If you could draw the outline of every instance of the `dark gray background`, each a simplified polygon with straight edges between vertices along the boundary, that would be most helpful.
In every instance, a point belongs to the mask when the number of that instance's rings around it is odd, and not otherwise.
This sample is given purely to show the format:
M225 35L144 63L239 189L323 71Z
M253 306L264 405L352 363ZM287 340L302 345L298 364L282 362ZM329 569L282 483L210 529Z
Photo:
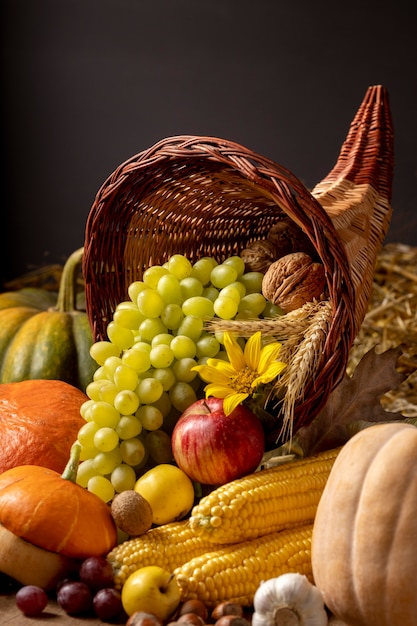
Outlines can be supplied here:
M417 114L417 25L413 3L352 1L345 3L293 0L10 0L2 0L2 135L4 156L2 174L2 279L9 279L46 264L63 262L74 249L83 244L85 221L97 190L110 173L123 161L165 137L178 134L214 135L236 141L286 166L310 188L332 169L350 124L369 85L383 84L389 91L395 134L394 214L387 240L417 245Z

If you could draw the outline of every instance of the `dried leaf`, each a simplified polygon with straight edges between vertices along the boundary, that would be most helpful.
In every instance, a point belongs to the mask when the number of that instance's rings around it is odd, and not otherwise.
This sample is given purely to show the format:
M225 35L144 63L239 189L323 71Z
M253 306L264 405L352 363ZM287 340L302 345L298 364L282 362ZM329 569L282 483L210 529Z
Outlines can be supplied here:
M330 395L325 406L309 426L301 427L296 436L296 441L301 447L305 455L309 455L344 444L351 437L351 424L363 421L370 423L391 421L404 419L402 415L384 410L380 402L381 398L385 393L394 389L401 383L402 375L396 370L396 364L402 348L393 348L377 354L374 347L362 357L352 376L346 376Z

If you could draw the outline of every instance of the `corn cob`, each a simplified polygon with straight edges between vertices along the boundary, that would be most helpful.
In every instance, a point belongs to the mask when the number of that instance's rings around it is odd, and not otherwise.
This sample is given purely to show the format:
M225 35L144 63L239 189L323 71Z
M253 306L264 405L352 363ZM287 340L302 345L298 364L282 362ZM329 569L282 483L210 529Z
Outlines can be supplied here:
M318 503L335 459L341 448L337 448L308 457L254 473L221 486L202 498L191 512L190 527L200 536L204 536L219 544L237 543L313 521Z
M115 588L121 589L128 576L140 568L149 565L158 565L171 572L176 568L194 557L219 547L203 536L197 536L186 521L169 523L149 530L143 535L128 540L118 545L107 555L107 559L113 567Z
M261 582L288 572L297 572L305 575L313 583L311 559L311 543L313 524L309 524L263 536L253 540L226 546L194 558L176 569L174 573L179 587L181 600L196 599L203 601L206 606L212 607L224 601L232 602L245 606L252 605L255 592Z

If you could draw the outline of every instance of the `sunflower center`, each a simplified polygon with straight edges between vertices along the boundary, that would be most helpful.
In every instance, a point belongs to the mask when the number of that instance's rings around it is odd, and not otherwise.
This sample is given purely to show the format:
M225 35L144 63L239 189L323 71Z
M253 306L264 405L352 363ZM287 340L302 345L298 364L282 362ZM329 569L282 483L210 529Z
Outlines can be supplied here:
M252 383L258 377L258 372L247 367L239 372L231 379L231 386L236 392L240 393L244 393L251 394L253 391Z

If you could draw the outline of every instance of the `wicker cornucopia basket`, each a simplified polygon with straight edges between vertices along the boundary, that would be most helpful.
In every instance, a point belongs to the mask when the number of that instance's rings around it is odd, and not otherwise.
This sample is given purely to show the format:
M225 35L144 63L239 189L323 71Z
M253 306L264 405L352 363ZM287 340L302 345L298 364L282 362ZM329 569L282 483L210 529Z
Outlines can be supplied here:
M288 365L284 379L286 394L277 411L277 432L290 422L292 432L311 422L345 372L350 348L366 312L376 258L387 230L391 212L390 202L393 166L393 137L387 92L382 86L375 86L368 89L364 100L353 121L336 165L326 178L310 192L291 172L274 162L230 141L211 137L179 136L165 139L121 164L99 189L87 220L83 265L88 313L95 338L105 339L107 325L117 304L126 298L128 284L141 278L144 270L151 265L162 264L174 253L183 253L193 262L204 255L213 256L220 262L230 255L238 254L251 242L264 238L273 225L288 218L308 237L325 268L328 299L276 319L242 322L239 331L249 336L262 323L262 330L282 342Z

